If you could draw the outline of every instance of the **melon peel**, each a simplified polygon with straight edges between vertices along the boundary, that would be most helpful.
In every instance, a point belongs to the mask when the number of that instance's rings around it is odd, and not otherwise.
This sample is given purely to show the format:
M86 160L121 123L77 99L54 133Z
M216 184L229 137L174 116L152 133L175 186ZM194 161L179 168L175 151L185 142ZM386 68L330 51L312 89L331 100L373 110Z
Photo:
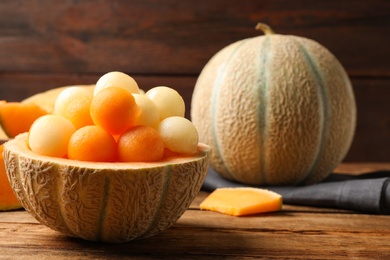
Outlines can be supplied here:
M0 211L7 211L14 210L22 208L21 204L15 195L9 183L9 182L4 164L3 153L3 145L0 145Z
M27 140L28 134L24 133L4 144L4 155L7 172L12 187L24 208L41 223L64 234L92 241L123 242L154 235L173 225L189 206L199 191L207 174L209 154L209 146L198 144L198 153L192 156L169 158L162 161L150 163L95 163L43 156L33 153L28 147Z

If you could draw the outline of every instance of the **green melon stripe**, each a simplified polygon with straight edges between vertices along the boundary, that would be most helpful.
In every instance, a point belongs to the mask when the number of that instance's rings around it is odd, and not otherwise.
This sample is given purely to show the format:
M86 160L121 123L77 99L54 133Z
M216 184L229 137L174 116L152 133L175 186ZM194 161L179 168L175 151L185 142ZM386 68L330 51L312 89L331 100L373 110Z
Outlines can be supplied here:
M98 232L97 236L98 240L104 240L105 221L106 217L107 210L108 200L110 193L111 184L110 179L107 175L105 178L104 187L104 191L103 200L100 211L99 216L99 222Z
M325 127L326 123L329 118L329 113L328 94L326 90L326 86L325 85L323 76L320 71L317 62L305 47L300 41L296 41L299 47L303 54L303 56L308 64L314 76L314 80L316 81L316 85L318 88L318 93L322 105L323 117L322 125L321 129L319 146L318 146L316 159L312 164L311 169L307 173L305 177L300 182L305 182L309 175L311 175L317 168L320 160L324 152L326 139L328 138L329 132L327 127Z
M61 199L61 193L64 192L63 189L59 188L61 185L59 185L60 183L60 181L63 177L62 173L64 172L64 167L58 166L60 165L54 165L56 166L52 166L58 168L54 171L57 173L57 181L56 186L57 184L56 193L56 198L59 211L60 212L58 212L63 224L67 229L70 233L74 234L74 236L77 236L75 232L72 230L71 229L67 222L65 217L64 214L63 204L60 199Z
M160 174L164 175L163 177L164 181L162 190L157 210L156 210L148 228L147 228L143 234L139 235L140 238L152 231L156 226L157 225L161 215L163 206L165 206L164 201L166 201L166 197L168 196L171 179L171 176L173 171L172 167L174 166L169 164L170 165L166 165L163 169L163 172L159 173Z
M225 163L224 155L222 153L221 149L221 145L216 132L217 124L216 125L217 120L218 98L220 95L223 80L225 79L227 71L227 65L233 58L236 53L240 48L247 40L242 40L231 53L223 65L219 68L219 72L214 82L212 93L211 112L211 122L212 128L211 126L212 131L214 146L215 151L218 155L226 174L233 178L228 166Z
M257 108L257 122L258 132L260 135L260 143L259 147L260 161L260 171L258 175L260 179L260 183L267 183L266 169L265 150L266 145L265 145L267 133L268 113L268 99L269 77L270 71L267 64L269 60L269 51L271 43L270 37L266 37L262 44L260 46L260 53L260 57L259 61L263 68L259 74L258 79L259 83L263 80L263 84L259 84L258 88L256 92L257 96L257 102L256 100Z

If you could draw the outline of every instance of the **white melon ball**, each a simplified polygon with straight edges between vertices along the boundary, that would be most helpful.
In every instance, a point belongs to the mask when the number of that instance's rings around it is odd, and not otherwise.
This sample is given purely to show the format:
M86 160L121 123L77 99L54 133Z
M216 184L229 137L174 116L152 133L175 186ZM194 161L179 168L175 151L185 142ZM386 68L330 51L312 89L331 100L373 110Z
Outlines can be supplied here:
M144 94L149 98L155 103L158 108L160 115L160 120L162 120L169 117L176 116L184 117L185 111L185 104L183 99L179 93L175 90L171 88L164 86L159 86L151 89Z
M163 140L165 147L174 152L188 154L195 153L197 150L197 146L199 141L198 132L192 122L183 117L175 116L173 117L168 117L161 121L158 127L158 130Z
M124 73L116 71L112 71L114 72L109 72L100 77L95 86L94 91L94 95L95 95L101 90L105 88L112 87L119 87L127 90L131 92L131 93L138 94L139 92L139 88L137 82L130 76Z
M160 115L157 107L147 96L139 94L133 94L134 97L140 112L138 117L136 120L135 124L138 125L143 125L150 126L154 128L158 126Z
M57 98L54 104L54 114L60 115L71 121L77 129L83 126L92 124L92 120L90 117L90 113L89 108L93 97L92 93L84 88L75 86L67 88L60 93Z
M69 87L60 92L60 93L57 97L54 104L54 113L61 115L66 111L70 103L75 102L73 101L78 100L91 99L92 97L92 93L84 88L75 86L73 87Z
M67 153L68 143L72 134L76 131L75 127L70 121L63 117L59 115L48 114L48 115L43 116L34 121L29 131L28 142L30 149L35 153L42 155L54 157L64 157Z

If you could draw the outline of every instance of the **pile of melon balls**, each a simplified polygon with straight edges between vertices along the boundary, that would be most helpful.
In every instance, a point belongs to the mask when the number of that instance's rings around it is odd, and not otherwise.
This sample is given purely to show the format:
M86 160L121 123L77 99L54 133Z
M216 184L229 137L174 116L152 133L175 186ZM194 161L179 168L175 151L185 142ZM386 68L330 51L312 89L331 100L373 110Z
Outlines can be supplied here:
M125 73L114 71L101 76L92 91L82 87L75 86L67 88L58 95L54 105L54 112L38 118L32 125L28 134L28 145L33 152L40 155L65 158L75 160L95 162L152 162L161 160L168 157L182 154L189 155L197 153L198 133L192 122L184 117L185 107L183 99L177 91L171 88L163 86L155 87L143 94L135 80Z

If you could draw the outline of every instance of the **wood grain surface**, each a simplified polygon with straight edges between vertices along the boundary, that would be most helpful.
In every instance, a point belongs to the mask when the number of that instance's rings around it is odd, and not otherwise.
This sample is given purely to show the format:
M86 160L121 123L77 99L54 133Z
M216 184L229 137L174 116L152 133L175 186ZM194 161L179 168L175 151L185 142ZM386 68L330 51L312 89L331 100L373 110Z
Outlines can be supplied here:
M300 207L285 205L280 212L260 214L244 217L234 217L212 212L199 210L199 204L208 194L201 192L191 206L173 227L153 237L121 244L113 244L90 242L74 238L67 237L40 224L25 211L0 212L0 259L130 259L287 259L386 259L390 257L389 245L390 233L390 216L378 215L369 215L356 212L322 208Z
M390 2L386 0L344 0L315 1L305 0L290 1L284 0L269 1L261 0L237 1L233 0L191 1L165 0L126 1L122 0L80 1L71 0L56 2L45 0L7 0L0 3L0 99L17 101L44 90L70 84L88 84L96 82L101 75L109 71L118 70L128 73L138 80L142 88L146 90L157 85L167 85L179 90L186 102L187 108L186 116L189 117L192 91L199 73L208 60L221 48L235 41L260 35L254 28L258 21L269 23L277 33L298 35L316 40L336 55L351 77L358 106L358 118L356 135L346 161L388 161L390 152L390 59Z
M41 224L24 210L0 212L0 259L388 259L390 255L389 247L390 231L390 215L372 215L353 211L327 208L284 205L281 211L270 213L257 214L243 217L235 217L213 212L200 210L199 205L209 194L201 191L181 218L170 228L155 236L146 239L116 244L92 242L66 236ZM336 172L347 174L363 174L375 171L390 171L390 163L344 163L337 168Z

